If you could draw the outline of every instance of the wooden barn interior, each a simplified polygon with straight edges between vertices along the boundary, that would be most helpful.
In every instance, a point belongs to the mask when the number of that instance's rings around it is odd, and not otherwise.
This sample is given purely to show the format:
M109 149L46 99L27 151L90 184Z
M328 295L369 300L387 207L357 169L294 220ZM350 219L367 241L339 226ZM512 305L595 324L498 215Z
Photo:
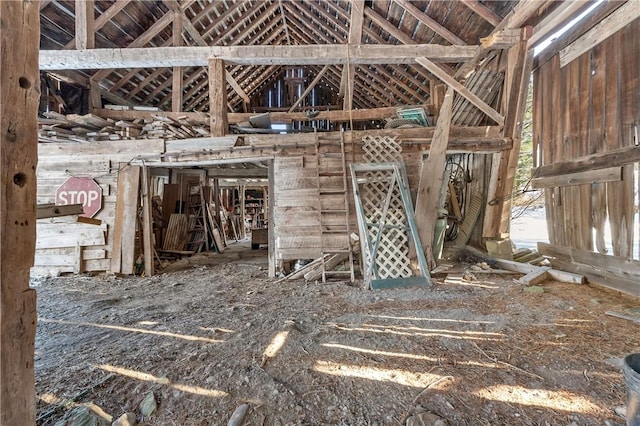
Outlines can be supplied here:
M640 176L640 3L636 0L155 0L27 0L0 2L2 155L0 295L0 425L150 424L435 424L620 424L640 420L640 373L624 355L640 351L640 223L638 219ZM510 233L517 175L522 157L528 157L526 192L542 194L545 220L528 227L539 238L532 249L517 248Z

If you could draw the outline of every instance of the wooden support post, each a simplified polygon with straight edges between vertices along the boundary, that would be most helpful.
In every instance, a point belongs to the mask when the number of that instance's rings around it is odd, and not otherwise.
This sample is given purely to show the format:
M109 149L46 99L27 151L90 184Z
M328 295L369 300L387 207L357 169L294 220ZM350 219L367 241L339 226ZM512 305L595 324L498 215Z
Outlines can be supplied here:
M226 73L224 61L220 59L209 59L209 86L210 108L210 126L211 136L216 137L227 135L228 130L226 78L224 73Z
M141 171L142 173L141 190L143 225L143 242L144 262L145 274L148 278L154 274L154 247L153 238L151 189L150 184L150 170L145 166Z
M243 184L239 186L240 208L240 221L241 221L240 225L242 238L246 238L246 227L245 225L246 221L245 208L246 186L247 185Z
M95 48L95 29L94 0L75 0L75 29L76 35L75 37L76 49L81 50Z
M493 155L492 167L483 227L483 238L500 240L508 236L510 219L511 199L513 188L513 181L520 151L522 120L529 84L532 62L532 52L527 53L527 42L523 40L509 50L505 92L507 117L505 121L504 136L510 137L513 141L512 148ZM505 257L505 253L489 253L493 256ZM492 244L492 248L500 246Z
M433 243L436 223L439 208L441 188L443 184L446 159L446 151L448 143L452 111L453 95L453 89L448 87L438 118L428 158L422 162L421 172L416 203L416 222L421 242L430 270L435 266L435 260L433 254Z
M102 107L101 90L98 81L92 78L90 80L89 103L89 110L92 112L97 109L101 109Z
M274 161L270 159L268 169L268 186L267 203L268 239L268 257L269 261L268 270L268 276L273 279L276 275L276 262L274 214L275 208L275 194L274 190L275 186L274 181Z
M172 112L179 112L182 110L183 98L183 93L182 89L183 81L183 67L173 67L172 82ZM184 16L182 12L174 11L173 30L173 46L181 46L183 43L182 33Z
M36 292L29 287L29 271L33 265L36 239L36 174L38 134L37 125L37 115L40 93L40 79L38 65L38 53L40 36L39 1L1 1L0 6L0 15L2 19L0 42L2 57L0 64L0 143L1 147L0 170L2 177L2 190L0 194L0 299L0 425L35 425L34 347L36 326Z
M117 273L127 274L129 275L134 273L135 252L135 234L139 196L140 166L135 166L121 164L118 179L116 199L116 214L113 232L113 239L111 265L111 273Z
M219 228L223 234L224 239L226 240L226 235L224 235L224 227L220 216L220 212L223 207L221 205L220 192L219 179L214 177L213 181L213 185L214 197L213 202L215 206L214 217L217 224Z
M348 41L349 45L360 45L362 40L362 34L364 18L364 8L365 10L364 0L351 0L351 6L350 23ZM348 63L344 65L341 84L341 90L344 89L343 110L347 111L352 109L352 103L356 68L355 66Z

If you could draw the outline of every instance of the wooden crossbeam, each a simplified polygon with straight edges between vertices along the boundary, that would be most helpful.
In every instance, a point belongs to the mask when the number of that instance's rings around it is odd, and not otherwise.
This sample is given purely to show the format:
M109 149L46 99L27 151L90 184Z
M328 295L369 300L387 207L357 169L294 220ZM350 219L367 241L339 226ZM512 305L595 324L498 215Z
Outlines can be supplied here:
M408 0L393 0L422 23L437 34L454 45L466 45L467 43L445 27L421 10Z
M462 96L482 111L500 125L504 125L504 117L495 110L476 95L452 77L445 72L434 63L425 58L416 58L416 62L422 65L438 78L451 87Z
M428 44L404 45L397 46L389 45L373 45L351 46L339 44L329 45L288 46L284 45L236 46L201 46L99 49L80 51L40 50L40 70L127 68L144 68L186 66L207 66L209 57L219 58L230 64L249 65L311 65L344 64L348 62L352 64L384 64L413 63L416 57L424 57L436 62L459 62L469 59L475 54L476 46L448 46Z

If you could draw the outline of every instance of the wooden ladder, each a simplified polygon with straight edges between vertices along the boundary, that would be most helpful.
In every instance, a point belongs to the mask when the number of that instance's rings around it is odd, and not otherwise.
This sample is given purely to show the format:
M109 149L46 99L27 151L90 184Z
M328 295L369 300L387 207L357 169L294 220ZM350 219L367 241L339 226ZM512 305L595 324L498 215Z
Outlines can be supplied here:
M188 182L188 191L186 207L186 211L189 222L188 231L188 239L184 250L196 252L208 249L207 214L203 190L201 183L196 183Z
M326 282L328 276L349 275L351 283L355 281L354 262L351 241L348 181L344 137L344 132L341 132L339 147L333 143L326 143L321 147L322 136L316 133L317 184L318 190L321 257L322 277L322 283ZM331 270L342 261L348 261L348 269L341 271Z

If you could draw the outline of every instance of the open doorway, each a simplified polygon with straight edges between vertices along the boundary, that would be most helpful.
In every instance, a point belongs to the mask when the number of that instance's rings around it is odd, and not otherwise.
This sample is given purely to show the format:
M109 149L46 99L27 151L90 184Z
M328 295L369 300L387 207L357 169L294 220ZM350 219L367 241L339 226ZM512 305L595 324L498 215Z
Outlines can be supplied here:
M195 256L201 260L217 253L231 252L240 256L263 257L269 259L269 270L273 270L273 244L269 244L272 204L270 187L272 168L270 159L257 160L252 158L250 161L191 163L186 167L159 167L150 169L150 190L152 197L153 224L152 228L157 270L164 271L184 268L173 264L182 261L185 266L192 263L186 260Z

